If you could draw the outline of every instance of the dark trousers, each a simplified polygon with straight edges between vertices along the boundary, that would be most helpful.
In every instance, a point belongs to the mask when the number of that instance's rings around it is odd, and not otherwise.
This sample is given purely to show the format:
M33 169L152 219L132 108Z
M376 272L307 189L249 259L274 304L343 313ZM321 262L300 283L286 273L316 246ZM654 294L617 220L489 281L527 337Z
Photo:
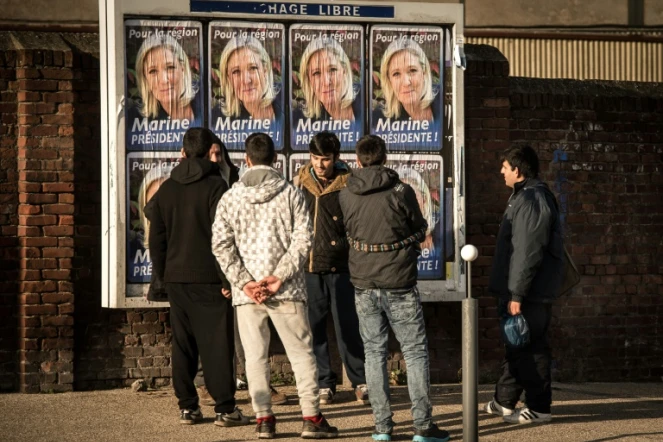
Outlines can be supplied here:
M525 392L525 402L528 408L536 412L545 413L550 413L552 399L551 382L551 351L548 341L547 334L552 314L552 305L541 303L529 303L525 301L520 308L527 322L530 330L530 342L527 346L517 349L506 347L506 354L502 364L503 373L496 386L495 397L498 403L504 407L514 409L524 389ZM498 306L498 312L506 311L506 301L500 300Z
M230 301L221 295L221 284L189 284L167 283L166 288L170 304L170 318L172 330L172 373L173 385L180 409L196 409L198 405L198 397L194 381L198 368L199 356L203 367L205 384L210 394L216 400L215 413L231 413L235 408L234 352L234 312Z
M361 384L366 384L364 364L365 359L363 343L359 331L359 323L355 306L355 297L354 288L347 273L335 274L316 274L306 272L305 277L308 296L308 306L309 320L313 337L313 349L318 370L318 382L320 388L329 388L335 392L337 380L337 376L332 369L330 359L327 332L327 321L328 313L332 314L339 352L349 378L354 388Z

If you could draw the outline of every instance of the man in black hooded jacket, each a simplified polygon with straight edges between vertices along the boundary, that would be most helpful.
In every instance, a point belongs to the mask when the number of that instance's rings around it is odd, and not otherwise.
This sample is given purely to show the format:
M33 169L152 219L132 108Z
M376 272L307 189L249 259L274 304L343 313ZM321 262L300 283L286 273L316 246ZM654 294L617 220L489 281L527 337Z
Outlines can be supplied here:
M502 416L505 422L521 424L530 423L543 423L551 421L551 352L547 337L551 316L552 303L559 293L564 274L564 252L559 212L555 197L546 184L538 180L539 164L536 152L529 146L517 146L507 150L503 156L501 172L507 186L513 189L500 226L489 284L489 291L498 298L498 314L503 317L522 314L528 323L530 334L530 343L520 348L506 347L506 355L502 365L503 372L496 386L494 399L484 406L487 413ZM515 407L524 389L526 406L516 411Z
M234 348L233 341L234 331L233 320L234 314L229 296L230 284L219 268L211 248L211 229L219 199L229 187L220 174L218 165L210 160L210 149L214 143L214 134L207 129L191 128L184 135L181 161L151 200L149 245L154 277L164 281L170 304L170 319L172 330L172 379L181 414L180 424L193 424L203 420L194 380L198 367L199 356L202 363L206 387L215 401L216 424L220 426L248 425L249 421L235 405Z

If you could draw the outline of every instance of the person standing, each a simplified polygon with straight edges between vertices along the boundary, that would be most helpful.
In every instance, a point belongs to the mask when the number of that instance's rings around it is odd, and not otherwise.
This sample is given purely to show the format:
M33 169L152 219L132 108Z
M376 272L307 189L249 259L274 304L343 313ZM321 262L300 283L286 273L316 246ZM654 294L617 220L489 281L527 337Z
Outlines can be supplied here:
M233 373L233 316L228 281L217 265L211 249L212 226L218 202L228 187L219 173L218 165L210 160L210 150L213 144L213 133L207 129L191 128L184 134L181 163L173 169L169 179L165 181L151 200L149 246L154 276L164 282L170 305L170 319L172 330L172 380L180 411L180 424L195 424L203 418L194 381L200 357L204 372L205 383L215 402L216 424L220 426L248 425L249 421L235 405L235 385Z
M530 343L521 348L506 347L506 353L502 365L502 374L496 385L494 398L484 406L487 413L502 416L505 422L519 424L548 422L552 419L551 408L552 397L551 382L551 351L547 336L551 320L552 303L559 293L564 274L564 248L558 207L555 197L546 184L538 180L539 162L536 152L530 146L517 146L509 149L503 154L501 172L507 186L513 189L497 235L496 247L489 283L489 292L498 298L498 314L503 317L507 315L523 315L529 326ZM520 409L515 408L524 389L526 406Z
M328 314L332 315L340 355L358 401L363 404L369 404L364 365L364 350L359 331L359 325L355 307L355 296L348 269L348 247L341 209L338 201L340 192L346 185L350 172L348 166L339 160L340 152L340 142L335 134L328 132L320 132L313 137L309 145L310 161L300 169L294 181L304 194L313 224L313 245L306 264L306 286L308 294L308 310L313 339L313 349L316 357L321 404L331 404L336 391L337 377L331 366L327 333Z
M384 140L374 135L367 135L360 139L356 146L358 169L348 178L347 187L340 192L339 201L343 214L350 248L349 259L349 270L356 292L355 300L361 335L365 347L367 380L375 422L374 440L390 441L394 425L390 404L389 379L387 368L388 340L388 325L392 329L401 346L408 373L408 389L411 401L414 424L414 442L447 442L450 433L440 429L433 423L430 396L429 354L422 307L417 285L417 259L421 249L420 244L426 237L427 223L422 215L414 190L400 180L397 172L386 167L387 153Z
M274 438L276 431L276 420L272 410L268 353L270 339L269 318L272 322L283 344L295 375L303 418L302 438L337 438L338 430L330 425L320 413L317 380L317 372L306 305L307 300L303 268L311 246L311 224L303 194L271 166L276 159L273 140L265 133L255 133L246 138L246 161L249 168L231 190L226 193L219 203L212 230L212 250L232 286L232 296L238 317L238 326L245 353L248 385L256 417L258 438Z

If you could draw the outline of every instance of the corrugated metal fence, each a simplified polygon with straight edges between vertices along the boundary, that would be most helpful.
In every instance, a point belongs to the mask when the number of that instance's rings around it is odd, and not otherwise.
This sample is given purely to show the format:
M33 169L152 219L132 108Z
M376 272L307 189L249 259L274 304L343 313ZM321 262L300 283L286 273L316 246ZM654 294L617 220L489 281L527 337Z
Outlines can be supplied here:
M663 37L653 37L638 41L613 38L609 40L594 39L548 38L538 38L534 36L528 38L489 36L472 36L469 31L465 42L473 44L485 44L498 48L509 61L511 76L546 78L592 79L649 82L663 82Z

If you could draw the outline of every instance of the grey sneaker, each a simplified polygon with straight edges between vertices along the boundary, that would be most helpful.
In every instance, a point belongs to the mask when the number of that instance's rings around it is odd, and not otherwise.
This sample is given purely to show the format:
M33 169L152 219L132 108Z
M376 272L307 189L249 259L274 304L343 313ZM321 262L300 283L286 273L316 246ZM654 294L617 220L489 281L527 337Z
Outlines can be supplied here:
M319 391L320 404L323 405L329 404L333 403L334 393L330 388L320 388Z
M273 439L276 433L275 428L276 419L273 415L266 418L257 419L256 433L258 434L258 439Z
M250 419L242 414L241 410L236 407L232 413L216 413L215 425L219 426L226 427L242 426L249 425Z
M180 416L180 424L188 425L192 425L202 421L203 417L200 407L195 410L183 409L182 408Z
M497 403L496 399L493 399L485 405L485 412L493 415L502 416L502 417L512 415L514 412L514 410L503 407Z

